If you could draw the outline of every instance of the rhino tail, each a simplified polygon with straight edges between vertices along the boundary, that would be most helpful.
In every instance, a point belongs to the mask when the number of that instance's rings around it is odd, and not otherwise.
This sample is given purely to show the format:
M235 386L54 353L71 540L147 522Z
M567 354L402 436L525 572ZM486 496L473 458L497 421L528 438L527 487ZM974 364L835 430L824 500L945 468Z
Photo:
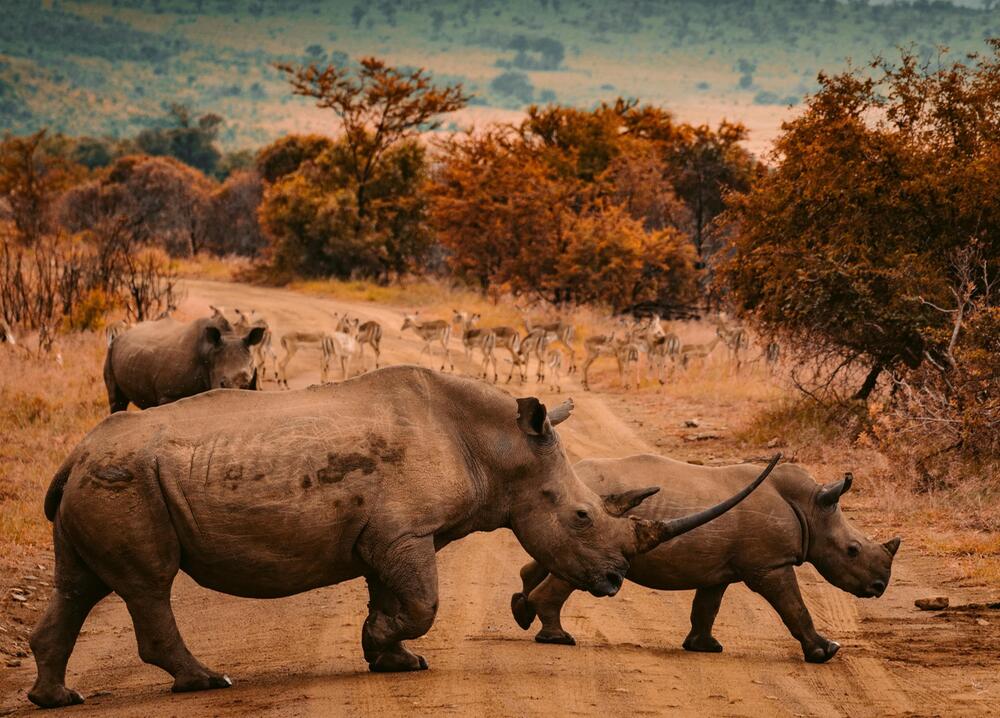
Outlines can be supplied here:
M47 491L44 501L44 510L46 518L51 522L53 522L60 504L64 489L73 468L76 462L76 452L73 452L56 472Z

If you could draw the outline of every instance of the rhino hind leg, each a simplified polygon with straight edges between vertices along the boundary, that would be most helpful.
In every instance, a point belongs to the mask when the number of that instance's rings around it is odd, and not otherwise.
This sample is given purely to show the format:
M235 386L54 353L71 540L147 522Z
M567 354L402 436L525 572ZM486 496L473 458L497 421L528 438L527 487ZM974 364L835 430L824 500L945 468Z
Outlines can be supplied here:
M171 587L180 567L181 547L155 475L154 460L138 461L118 467L110 476L116 479L117 501L108 501L107 490L100 487L109 474L98 473L68 500L64 497L57 520L68 518L66 525L73 528L71 538L77 553L86 564L97 568L104 584L122 598L132 619L139 655L144 662L160 667L174 677L173 690L178 692L228 687L232 683L226 676L210 671L191 655L180 636L170 604ZM119 506L141 507L123 513Z
M84 564L65 538L60 536L57 524L55 546L55 587L45 613L32 634L30 643L37 667L37 678L27 697L34 703L42 708L52 708L84 703L83 696L65 686L66 666L84 622L94 605L110 593L110 589Z
M812 663L823 663L831 659L840 649L840 644L824 637L816 631L810 614L802 599L794 570L791 566L785 566L766 573L746 583L750 588L764 597L778 613L791 633L801 644L805 661Z
M561 609L568 598L575 590L571 585L549 574L529 595L528 601L537 613L542 625L541 630L535 635L535 642L564 645L575 645L575 638L562 628L561 623Z
M723 585L706 588L699 588L696 592L691 611L691 630L683 643L683 648L688 651L718 653L723 651L723 645L711 634L727 585Z
M140 656L144 662L160 667L174 677L172 692L185 692L229 687L233 684L229 677L207 669L188 650L179 633L170 604L169 593L136 596L126 599L126 605L133 621Z
M369 591L369 612L362 629L362 650L372 672L402 672L428 669L428 663L423 657L409 651L402 641L421 637L431 628L436 614L438 602L436 560L432 539L422 538L394 542L376 561L380 567L366 577Z

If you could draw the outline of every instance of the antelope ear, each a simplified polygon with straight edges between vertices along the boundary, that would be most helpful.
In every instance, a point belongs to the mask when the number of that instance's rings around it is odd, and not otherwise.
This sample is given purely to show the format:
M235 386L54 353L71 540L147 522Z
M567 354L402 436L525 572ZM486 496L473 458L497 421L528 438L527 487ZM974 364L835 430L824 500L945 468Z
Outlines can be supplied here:
M654 486L641 489L636 489L620 493L611 494L603 496L604 505L609 514L613 516L620 517L637 506L647 498L657 493L661 489Z
M532 436L548 436L552 431L545 407L537 398L533 397L517 399L518 412L516 419L519 428L526 434Z
M553 427L568 419L575 406L574 401L570 398L563 402L548 413L549 421Z

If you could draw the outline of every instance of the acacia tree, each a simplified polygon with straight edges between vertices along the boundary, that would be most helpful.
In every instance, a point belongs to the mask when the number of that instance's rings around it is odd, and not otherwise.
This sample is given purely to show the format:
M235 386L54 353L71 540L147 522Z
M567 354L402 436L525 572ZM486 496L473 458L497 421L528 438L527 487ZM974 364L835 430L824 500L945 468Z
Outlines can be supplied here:
M782 334L801 348L804 356L832 360L841 369L861 364L867 372L855 396L867 400L885 369L916 368L928 360L941 364L947 348L939 330L947 316L933 307L947 305L954 280L954 253L973 245L982 248L985 270L980 281L987 282L1000 266L1000 40L992 43L993 54L933 70L906 51L898 65L874 61L875 78L852 71L820 78L821 89L807 101L804 114L785 124L776 145L776 168L747 192L733 196L730 218L736 228L732 255L721 270L735 303L767 332Z
M19 242L26 246L31 246L52 229L52 208L61 191L80 179L85 173L82 167L69 163L59 156L45 151L45 144L47 133L44 129L25 137L7 136L0 144L0 199L3 203L0 207L0 220L9 220L13 225Z
M662 178L663 166L648 141L631 139L621 133L622 114L630 107L621 102L614 107L603 106L592 112L556 107L531 110L523 125L451 138L442 144L432 184L432 216L441 242L449 251L448 260L453 272L486 290L494 287L559 303L599 301L621 310L636 303L650 301L677 306L693 301L695 285L694 255L688 237L671 224L685 213Z
M300 66L283 63L276 66L286 74L295 94L315 99L317 108L332 110L338 117L342 132L342 139L351 159L349 170L352 176L357 218L357 230L361 231L369 214L369 194L370 186L389 150L399 143L422 132L437 129L440 125L439 115L461 109L469 100L461 85L437 87L423 69L406 71L390 66L380 59L369 57L362 59L356 71L346 66L331 64L322 69L316 65Z

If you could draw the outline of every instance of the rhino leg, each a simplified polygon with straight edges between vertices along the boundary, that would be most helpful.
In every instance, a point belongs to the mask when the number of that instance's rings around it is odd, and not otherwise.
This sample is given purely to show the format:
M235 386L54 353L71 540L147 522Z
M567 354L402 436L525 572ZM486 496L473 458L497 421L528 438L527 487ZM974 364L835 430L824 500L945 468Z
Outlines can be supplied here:
M708 588L699 588L696 592L691 611L691 631L683 643L683 648L688 651L717 653L723 651L723 646L712 636L712 629L720 607L723 597L728 585L725 584Z
M816 631L810 614L802 599L793 567L786 566L770 571L746 582L750 588L764 597L778 613L791 633L801 644L805 660L811 663L824 663L833 657L840 648L839 644L824 637Z
M565 631L561 625L561 608L568 598L575 590L571 585L550 574L537 588L530 593L528 601L534 607L542 624L542 628L535 637L536 642L566 645L575 645L575 640L572 635Z
M181 547L153 467L142 462L118 466L113 474L118 492L114 501L108 501L106 489L98 488L108 480L99 473L69 500L65 496L57 520L67 519L66 526L74 547L87 565L95 567L105 585L122 598L132 618L139 654L143 661L162 668L174 677L173 690L177 692L229 687L231 683L228 677L207 669L190 654L178 631L170 603L171 586L180 567ZM122 512L121 506L128 506L130 511Z
M160 592L126 598L126 606L132 618L140 656L144 662L160 667L174 677L173 692L186 692L228 687L233 684L229 677L207 669L190 653L178 631L170 603L169 588L165 594Z
M413 538L392 543L390 548L378 557L379 568L367 577L370 598L369 613L362 630L362 646L365 658L372 672L393 672L422 670L429 667L424 658L407 650L401 641L421 637L432 627L438 604L436 560L432 538Z
M84 621L94 605L111 591L81 560L65 537L60 535L57 519L55 542L55 587L45 613L32 634L30 643L37 667L37 678L27 697L34 703L45 709L83 703L82 695L64 686L66 667Z
M536 616L535 606L527 599L531 593L548 575L548 571L537 562L533 561L521 567L520 576L522 580L522 591L511 595L511 609L515 620L521 628L527 630L533 622Z

